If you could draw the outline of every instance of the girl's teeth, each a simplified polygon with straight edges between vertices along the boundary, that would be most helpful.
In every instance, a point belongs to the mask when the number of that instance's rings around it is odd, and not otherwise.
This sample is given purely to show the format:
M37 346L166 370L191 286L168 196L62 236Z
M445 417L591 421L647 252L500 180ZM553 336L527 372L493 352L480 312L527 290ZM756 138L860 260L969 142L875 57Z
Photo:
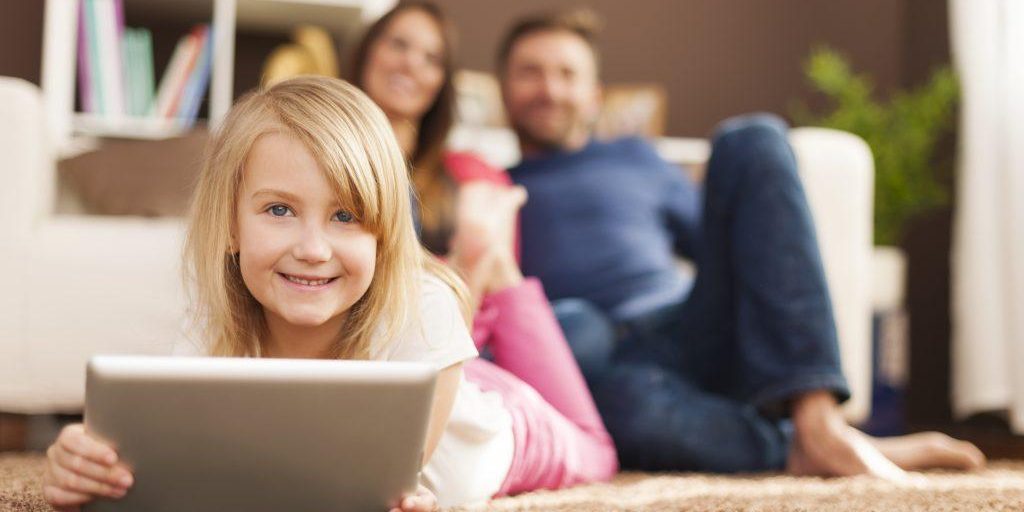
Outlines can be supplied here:
M288 275L285 275L286 279L292 282L308 286L316 286L326 284L330 281L330 279L312 280L314 281L306 280L302 279Z

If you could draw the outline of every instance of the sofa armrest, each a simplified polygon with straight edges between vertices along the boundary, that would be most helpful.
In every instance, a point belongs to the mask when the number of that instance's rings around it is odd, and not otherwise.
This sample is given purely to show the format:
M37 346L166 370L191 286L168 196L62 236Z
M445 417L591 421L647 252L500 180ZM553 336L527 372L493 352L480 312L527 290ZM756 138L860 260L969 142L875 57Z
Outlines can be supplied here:
M38 87L22 79L0 76L0 153L3 157L3 163L0 167L0 201L4 206L4 234L27 233L33 223L52 212L55 194L55 157L46 127L45 107L41 93Z
M22 239L28 250L0 253L0 267L18 270L5 281L5 294L14 309L0 311L0 373L0 411L28 413L78 412L83 405L86 361L93 355L102 353L169 354L186 336L186 303L180 270L183 227L180 221L119 217L57 216L37 224L30 237Z

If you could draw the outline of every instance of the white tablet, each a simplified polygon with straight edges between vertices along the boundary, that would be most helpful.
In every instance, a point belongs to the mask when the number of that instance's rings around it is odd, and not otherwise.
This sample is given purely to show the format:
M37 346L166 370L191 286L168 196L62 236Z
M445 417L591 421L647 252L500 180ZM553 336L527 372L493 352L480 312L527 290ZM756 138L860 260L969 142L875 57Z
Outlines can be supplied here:
M225 358L96 356L88 364L84 425L89 431L111 443L134 474L135 484L121 500L97 500L87 508L96 511L287 511L316 510L386 511L402 494L416 489L437 372L429 365L413 363Z

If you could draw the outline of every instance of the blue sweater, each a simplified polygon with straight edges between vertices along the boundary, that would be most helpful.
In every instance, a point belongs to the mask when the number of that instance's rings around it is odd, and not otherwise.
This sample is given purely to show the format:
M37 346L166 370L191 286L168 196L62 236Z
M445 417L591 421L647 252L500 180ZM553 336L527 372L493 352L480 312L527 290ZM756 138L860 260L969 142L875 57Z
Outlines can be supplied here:
M610 142L592 141L578 152L556 152L526 159L509 171L513 181L524 186L530 195L520 215L523 274L540 278L550 299L574 297L588 299L616 319L627 319L684 298L691 283L677 270L674 255L692 256L699 222L701 202L698 190L686 177L681 169L662 160L651 146L640 138L625 138Z

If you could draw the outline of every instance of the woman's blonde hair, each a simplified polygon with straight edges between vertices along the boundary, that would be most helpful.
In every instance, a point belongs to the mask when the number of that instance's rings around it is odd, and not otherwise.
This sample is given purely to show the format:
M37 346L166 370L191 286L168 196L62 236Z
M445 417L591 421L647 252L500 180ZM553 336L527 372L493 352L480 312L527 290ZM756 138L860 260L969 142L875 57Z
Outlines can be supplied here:
M324 77L298 77L248 94L237 102L211 140L193 198L190 220L184 247L185 274L197 322L212 356L259 356L267 333L263 309L243 283L232 238L236 230L237 204L246 158L260 136L281 131L299 139L317 162L342 205L353 212L363 227L377 237L376 268L368 290L350 309L331 356L349 359L370 358L375 338L392 339L418 309L420 275L424 270L440 277L454 289L462 302L464 318L469 316L465 291L458 279L418 245L412 219L407 166L388 121L382 111L357 88L341 80Z

